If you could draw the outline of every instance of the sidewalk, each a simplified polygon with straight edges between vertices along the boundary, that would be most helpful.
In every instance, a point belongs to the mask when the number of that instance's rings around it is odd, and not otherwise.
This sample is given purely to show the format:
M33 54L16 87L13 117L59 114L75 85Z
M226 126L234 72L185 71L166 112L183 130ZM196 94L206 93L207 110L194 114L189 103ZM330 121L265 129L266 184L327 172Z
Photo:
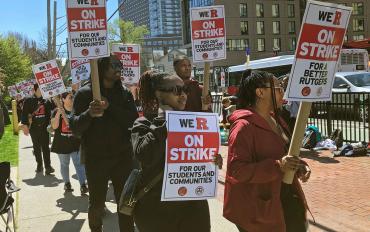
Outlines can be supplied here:
M312 218L308 213L308 219L310 219L310 232L365 232L370 231L370 157L341 157L331 158L329 154L317 154L310 152L305 152L302 158L310 165L312 172L310 180L306 183L302 184L310 209L315 217L316 223L314 226ZM227 158L227 147L222 146L221 153L224 159L224 166L219 178L220 182L224 182ZM219 190L218 198L221 203L223 200L223 185Z
M43 174L35 174L36 163L32 151L32 143L30 137L20 133L19 142L19 179L18 186L22 188L18 196L19 205L18 210L18 227L20 232L36 231L39 232L66 232L89 231L87 217L88 197L81 197L80 195L78 182L75 176L71 179L71 183L75 191L72 193L64 194L62 179L60 173L59 161L56 154L51 154L52 165L55 169L55 175L46 176ZM238 232L235 226L222 217L222 202L216 200L209 200L211 216L212 232ZM106 205L109 210L104 219L105 231L110 232L119 231L117 217L112 188L110 188L107 197ZM70 168L71 173L75 173L73 165L71 163Z

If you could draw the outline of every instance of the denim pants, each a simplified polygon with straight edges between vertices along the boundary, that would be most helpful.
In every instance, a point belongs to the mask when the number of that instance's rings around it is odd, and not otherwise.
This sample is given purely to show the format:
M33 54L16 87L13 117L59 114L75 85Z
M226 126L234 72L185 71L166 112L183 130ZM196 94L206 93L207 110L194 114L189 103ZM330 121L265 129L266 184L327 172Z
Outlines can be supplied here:
M86 183L86 177L85 168L83 164L81 164L80 159L80 155L79 151L77 151L67 154L58 154L61 166L61 173L63 180L65 183L70 182L69 171L69 165L71 157L74 165L76 172L80 185L82 185Z

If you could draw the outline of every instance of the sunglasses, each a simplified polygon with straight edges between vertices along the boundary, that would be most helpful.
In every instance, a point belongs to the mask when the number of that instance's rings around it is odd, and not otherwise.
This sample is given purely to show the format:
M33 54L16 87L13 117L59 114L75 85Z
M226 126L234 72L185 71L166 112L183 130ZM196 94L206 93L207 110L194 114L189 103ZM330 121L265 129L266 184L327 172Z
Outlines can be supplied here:
M189 92L189 88L186 86L173 86L175 87L163 88L157 89L162 92L173 93L173 94L178 96L182 95L182 93L188 94Z

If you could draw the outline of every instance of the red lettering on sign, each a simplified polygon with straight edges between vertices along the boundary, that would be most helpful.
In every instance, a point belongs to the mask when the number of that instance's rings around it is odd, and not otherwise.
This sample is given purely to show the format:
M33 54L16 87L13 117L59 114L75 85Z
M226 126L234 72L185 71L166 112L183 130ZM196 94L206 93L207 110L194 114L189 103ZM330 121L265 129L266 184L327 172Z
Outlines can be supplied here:
M335 12L335 17L333 23L335 25L340 25L340 21L342 14L342 12L338 11Z

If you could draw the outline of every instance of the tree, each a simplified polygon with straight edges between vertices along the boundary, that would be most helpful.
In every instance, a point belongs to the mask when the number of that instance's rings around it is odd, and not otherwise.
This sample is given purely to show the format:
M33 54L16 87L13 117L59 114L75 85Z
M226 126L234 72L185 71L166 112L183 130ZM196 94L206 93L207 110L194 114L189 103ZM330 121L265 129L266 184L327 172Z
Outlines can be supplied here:
M148 28L144 25L140 26L135 26L133 22L131 21L125 21L118 18L111 23L109 23L108 28L108 37L111 43L112 42L129 43L140 44L142 43L144 36L148 34L149 32Z
M0 67L3 71L3 82L6 87L14 84L22 80L30 78L32 74L31 65L31 60L27 55L23 53L18 41L15 37L9 36L11 37L4 38L0 37Z

